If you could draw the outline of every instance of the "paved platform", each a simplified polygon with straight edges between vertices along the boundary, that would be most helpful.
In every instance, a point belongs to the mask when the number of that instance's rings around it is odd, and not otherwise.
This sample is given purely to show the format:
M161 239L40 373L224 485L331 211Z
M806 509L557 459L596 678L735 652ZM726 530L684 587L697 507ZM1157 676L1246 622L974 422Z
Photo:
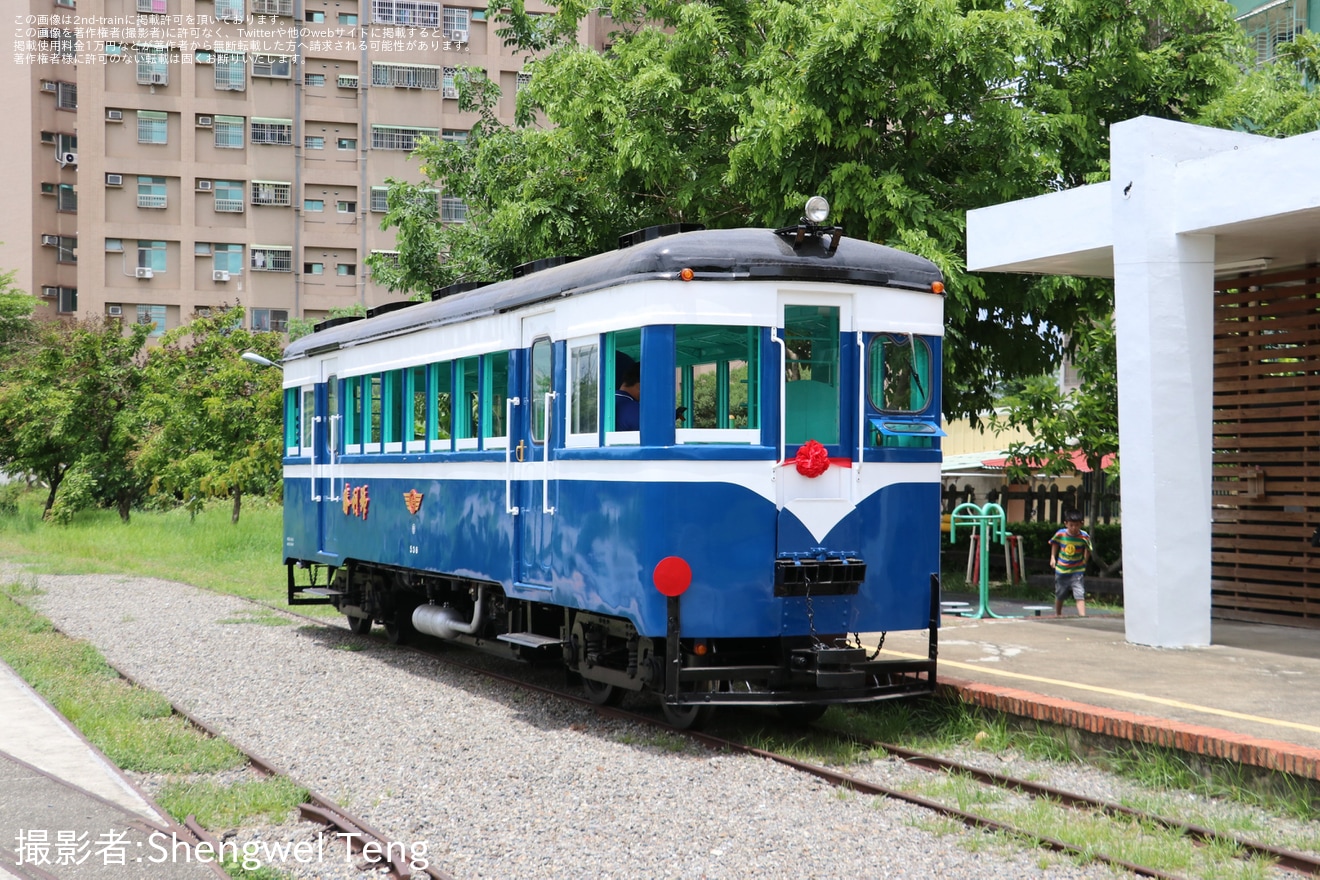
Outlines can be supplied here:
M52 707L0 661L0 878L92 880L130 876L166 880L212 879L224 875L174 845L175 840L192 841L185 831L179 828Z
M1126 642L1122 616L1095 610L1079 619L1071 602L1065 604L1064 617L1054 617L1052 608L1037 617L1022 606L1036 603L991 600L991 611L1022 616L1012 619L973 619L949 613L942 616L938 678L968 701L989 708L1117 738L1161 745L1320 781L1320 687L1320 630L1214 620L1210 647L1174 649L1139 646ZM925 656L926 634L889 634L884 651L899 656ZM972 596L945 596L972 602Z

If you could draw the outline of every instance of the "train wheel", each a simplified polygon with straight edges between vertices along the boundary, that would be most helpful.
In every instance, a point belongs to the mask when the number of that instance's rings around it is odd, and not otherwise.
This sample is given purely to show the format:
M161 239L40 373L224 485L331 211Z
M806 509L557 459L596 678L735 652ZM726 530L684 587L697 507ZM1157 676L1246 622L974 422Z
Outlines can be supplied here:
M662 702L662 711L665 719L673 727L684 730L699 730L704 728L712 718L714 711L714 706L688 704L677 706Z
M372 629L373 623L372 619L368 617L358 617L351 615L346 615L350 631L358 635L368 635Z
M411 622L412 608L399 608L390 619L386 620L384 626L387 638L393 644L399 645L407 643L414 632Z
M828 708L826 704L799 704L797 705L782 705L777 707L777 712L782 719L793 724L806 725L818 720L824 715Z
M617 707L622 703L626 693L625 689L617 686L583 677L582 682L584 692L586 696L592 703L602 706Z

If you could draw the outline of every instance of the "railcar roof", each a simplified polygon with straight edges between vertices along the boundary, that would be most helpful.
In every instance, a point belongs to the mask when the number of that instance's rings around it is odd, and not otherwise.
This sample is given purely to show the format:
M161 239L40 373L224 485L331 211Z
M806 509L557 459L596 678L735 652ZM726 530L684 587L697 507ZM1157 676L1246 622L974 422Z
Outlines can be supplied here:
M607 286L675 277L682 268L693 268L699 280L791 279L869 284L930 292L932 282L943 280L937 267L929 260L879 244L845 237L831 254L820 239L807 238L797 249L771 229L698 230L659 238L454 295L327 328L293 341L284 352L285 361L374 339L503 312L548 299L584 293Z

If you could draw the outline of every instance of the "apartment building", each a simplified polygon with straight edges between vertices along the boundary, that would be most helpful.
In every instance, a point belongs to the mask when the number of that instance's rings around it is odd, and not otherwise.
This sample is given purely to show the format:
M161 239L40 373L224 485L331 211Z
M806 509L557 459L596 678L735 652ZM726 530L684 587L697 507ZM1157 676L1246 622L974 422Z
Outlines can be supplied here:
M1281 44L1292 41L1295 36L1303 32L1320 30L1320 0L1230 0L1234 8L1235 19L1247 35L1255 52L1257 64L1264 64L1273 60Z
M370 253L394 249L393 232L380 230L388 178L421 180L410 152L420 137L464 139L477 118L458 109L456 79L468 67L481 68L503 90L499 114L511 120L526 57L502 46L480 0L16 0L11 56L4 65L0 112L10 135L0 140L0 167L9 197L0 217L0 268L17 270L17 284L40 298L40 314L79 317L110 315L154 325L155 336L188 320L195 310L242 303L251 328L282 330L291 317L319 318L331 308L361 303L369 307L400 298L373 283L364 261ZM465 205L437 192L443 222L464 222ZM604 37L600 21L584 27L581 40L601 48ZM530 1L528 11L549 11Z

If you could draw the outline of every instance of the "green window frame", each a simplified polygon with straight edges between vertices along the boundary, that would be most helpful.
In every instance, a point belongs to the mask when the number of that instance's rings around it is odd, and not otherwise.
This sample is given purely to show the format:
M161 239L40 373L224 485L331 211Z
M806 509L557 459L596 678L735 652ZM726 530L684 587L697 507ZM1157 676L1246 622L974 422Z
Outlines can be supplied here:
M901 413L922 413L930 406L932 389L931 372L932 355L929 343L921 337L908 334L883 333L874 335L868 345L867 381L868 401L873 408L882 412Z
M477 445L480 407L480 357L474 356L458 360L455 365L454 416L454 439L457 449L475 449Z
M630 329L605 333L604 358L601 371L605 378L602 384L603 417L606 428L606 444L616 444L630 442L621 438L633 432L615 432L615 395L620 378L618 367L621 353L641 365L641 329Z
M408 430L405 437L406 449L413 451L420 451L426 449L426 442L432 434L428 429L430 422L427 410L427 382L429 369L425 366L415 366L407 370L407 421Z
M480 423L484 448L501 448L508 443L507 406L509 379L509 352L505 351L483 355Z
M431 365L431 383L429 395L431 403L428 413L428 432L431 439L431 447L433 451L447 451L453 448L453 437L452 384L453 366L451 362L446 361Z
M726 442L759 443L761 422L760 377L762 327L742 325L675 325L675 369L677 442Z
M361 451L363 418L363 377L352 377L345 380L345 387L344 442L346 451Z
M297 456L299 451L299 438L300 434L298 396L298 389L291 388L285 389L284 400L284 439L286 456Z
M365 398L365 437L366 451L381 451L382 435L382 422L383 378L381 374L371 374L365 379L367 388Z
M838 306L786 305L784 311L785 372L783 377L785 406L784 431L786 446L797 446L813 439L824 445L837 445L840 441L841 406L840 393L840 310Z

